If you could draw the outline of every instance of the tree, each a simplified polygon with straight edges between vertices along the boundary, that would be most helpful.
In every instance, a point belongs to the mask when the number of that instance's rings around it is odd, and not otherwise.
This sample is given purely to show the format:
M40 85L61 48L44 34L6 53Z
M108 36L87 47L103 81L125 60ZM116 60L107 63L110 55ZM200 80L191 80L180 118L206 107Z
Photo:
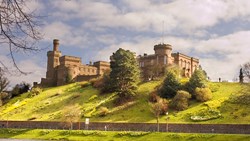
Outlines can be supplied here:
M248 63L243 64L242 69L242 71L245 77L247 77L250 81L250 62L246 62Z
M191 97L191 95L186 91L181 90L177 92L177 93L171 102L171 107L172 107L178 110L184 110L188 108L188 101Z
M109 88L113 89L114 92L118 92L117 93L121 101L122 100L123 101L132 97L133 96L135 96L137 91L138 86L137 85L139 82L140 72L138 64L136 59L134 53L130 52L129 50L125 50L120 48L110 57L111 63L110 68L111 66L110 79L108 85Z
M241 67L239 77L239 82L242 83L243 83L244 79L244 77L243 72Z
M206 77L207 79L206 75L205 75L203 70L197 69L199 70L195 70L190 79L188 83L187 84L187 88L188 92L192 94L193 98L195 96L194 94L195 92L195 90L198 86L198 88L205 88L207 85L207 81Z
M5 91L8 85L9 85L9 81L4 75L4 73L0 67L0 93L4 91L4 89Z
M79 107L79 106L74 105L70 105L70 106L65 107L62 113L63 117L63 121L69 124L70 126L71 131L73 128L73 122L78 122L80 119L81 115L81 111Z
M181 85L180 84L179 80L177 76L174 72L175 71L170 70L168 72L167 70L166 78L165 78L163 83L159 91L159 95L164 98L173 98L176 94L176 93L180 88Z
M167 102L163 99L158 99L156 103L152 104L152 108L151 110L155 117L156 117L157 123L157 130L159 133L159 116L161 115L165 115L165 114L167 111L168 107Z
M23 82L22 83L15 85L16 86L12 89L11 93L13 97L18 96L21 94L22 94L29 91L30 87L30 84Z
M14 65L17 70L23 74L28 74L20 70L16 63L14 55L14 52L18 52L21 51L25 52L30 51L37 51L41 50L36 46L35 47L36 42L42 38L41 34L40 33L37 29L38 25L38 17L35 16L33 11L30 12L27 8L27 1L23 0L2 0L0 3L0 42L2 45L2 47L8 47L10 56ZM0 61L1 67L5 68L5 70L8 70L8 68L4 62Z

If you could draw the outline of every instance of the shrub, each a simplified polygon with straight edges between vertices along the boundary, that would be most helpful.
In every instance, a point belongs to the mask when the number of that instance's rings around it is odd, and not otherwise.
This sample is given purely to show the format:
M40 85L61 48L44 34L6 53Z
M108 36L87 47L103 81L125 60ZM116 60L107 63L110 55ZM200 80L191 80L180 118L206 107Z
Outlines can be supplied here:
M82 85L81 83L81 88L85 88L91 85L89 84L91 83L83 83Z
M198 88L198 86L195 90L195 95L197 100L203 102L207 101L211 99L212 99L212 93L210 89L208 88Z
M218 118L222 116L221 115L220 111L215 109L207 108L208 109L203 109L199 111L200 112L194 114L194 115L190 117L191 120L196 121L205 121Z
M101 116L105 116L109 113L109 109L106 107L100 107L99 110L99 115Z
M191 97L191 95L186 91L180 90L182 91L178 91L176 95L171 102L171 107L172 107L178 110L184 110L188 108L188 101Z
M177 91L180 89L180 83L178 79L176 74L172 71L171 70L167 72L166 77L159 91L159 95L164 98L171 98L175 96Z
M28 96L29 97L33 97L40 94L42 91L42 89L38 87L34 88L32 88Z
M150 93L149 96L149 101L153 103L157 102L159 98L160 99L161 98L157 95L157 91L154 91Z
M99 96L95 95L93 95L87 100L90 101L91 101L97 98Z

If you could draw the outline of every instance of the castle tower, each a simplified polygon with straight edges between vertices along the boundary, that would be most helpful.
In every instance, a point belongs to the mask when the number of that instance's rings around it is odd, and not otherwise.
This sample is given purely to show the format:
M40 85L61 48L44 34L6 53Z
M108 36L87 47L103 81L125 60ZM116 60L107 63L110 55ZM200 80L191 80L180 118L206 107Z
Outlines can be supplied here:
M162 65L167 65L172 64L172 55L171 57L172 51L172 46L168 44L157 44L159 45L155 45L154 48L155 53L156 57L156 60L157 64Z
M56 70L55 68L60 65L59 59L61 56L61 52L59 50L59 41L58 39L54 39L53 42L53 51L49 51L47 52L47 56L48 60L47 61L47 66L46 79L48 79L48 80L51 85L56 85L57 76L56 75Z

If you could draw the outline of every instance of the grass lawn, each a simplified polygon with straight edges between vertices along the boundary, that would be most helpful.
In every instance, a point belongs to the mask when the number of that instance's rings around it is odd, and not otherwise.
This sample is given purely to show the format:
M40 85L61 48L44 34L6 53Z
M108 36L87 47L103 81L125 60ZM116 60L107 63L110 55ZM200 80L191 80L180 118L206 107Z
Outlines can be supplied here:
M199 141L209 140L214 141L225 141L223 140L232 141L248 141L250 137L249 135L221 134L197 134L175 133L171 133L149 132L129 132L99 131L74 130L72 131L64 130L48 130L36 129L32 130L28 129L0 129L0 138L26 139L30 139L51 140L68 140L77 141L81 140L92 141L128 141L132 140L139 141L172 141L170 140L180 141L184 140Z
M89 85L86 85L87 82L75 83L63 86L45 89L42 93L32 98L28 98L28 93L22 95L14 98L8 103L0 108L0 120L26 120L49 121L63 121L63 112L67 106L68 107L73 106L81 110L81 121L84 121L86 117L90 117L90 121L101 122L143 122L152 123L156 122L155 118L152 114L148 100L149 93L153 91L155 87L159 85L162 81L152 81L150 82L139 84L138 94L134 101L132 101L121 106L114 105L114 101L116 97L115 93L105 94L100 94L99 90L96 89ZM250 108L248 104L238 104L227 102L227 101L232 94L236 96L241 94L243 90L247 89L250 85L242 85L238 83L214 83L210 82L210 87L213 92L213 99L204 103L198 102L194 100L190 101L190 105L187 110L176 112L178 111L169 110L169 122L176 123L196 123L190 119L190 116L197 114L201 111L205 111L210 109L214 109L220 112L222 116L219 118L211 120L199 122L198 123L225 123L250 124ZM99 110L101 106L107 107L110 112L104 117L99 116ZM166 122L166 116L162 116L160 119L161 124Z

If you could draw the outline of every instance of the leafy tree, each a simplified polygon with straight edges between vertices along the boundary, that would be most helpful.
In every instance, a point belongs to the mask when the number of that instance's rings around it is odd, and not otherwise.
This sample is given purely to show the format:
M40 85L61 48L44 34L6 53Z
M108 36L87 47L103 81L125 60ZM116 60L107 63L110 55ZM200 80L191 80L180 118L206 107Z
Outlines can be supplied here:
M9 80L4 76L4 73L0 67L0 93L4 91L6 89L9 84Z
M130 52L129 50L125 50L120 48L110 57L111 62L111 66L110 79L108 85L109 88L118 93L119 98L124 100L128 98L130 98L136 94L137 90L137 85L139 81L140 73L139 67L136 59L134 53Z
M159 91L159 95L164 98L173 98L176 94L176 92L180 89L180 85L181 86L178 78L174 71L170 70L168 71L167 71L165 80L164 81Z
M177 93L171 102L171 107L172 107L178 110L184 110L188 108L188 102L191 97L191 95L186 91L181 90L177 92Z
M212 99L212 93L210 89L208 88L198 88L198 86L195 90L195 95L197 100L203 102L207 101L211 99Z
M24 93L29 91L30 87L30 84L23 82L20 84L14 85L16 86L12 89L11 93L13 97L17 96Z
M205 75L203 70L199 69L197 70L195 70L190 79L188 83L187 84L187 89L189 92L190 93L194 96L195 90L198 86L198 88L203 88L207 86L207 82L206 75Z

